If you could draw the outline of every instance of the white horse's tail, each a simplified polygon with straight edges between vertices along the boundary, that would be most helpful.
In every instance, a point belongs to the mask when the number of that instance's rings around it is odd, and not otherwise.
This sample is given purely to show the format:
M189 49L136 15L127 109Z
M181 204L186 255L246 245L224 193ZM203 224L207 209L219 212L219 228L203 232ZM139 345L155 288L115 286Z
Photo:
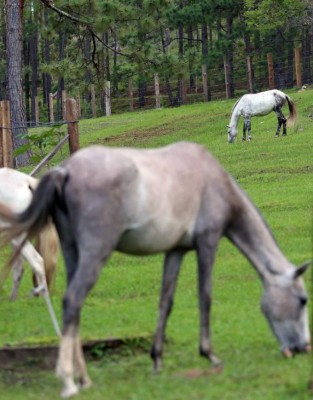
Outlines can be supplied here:
M287 119L287 127L291 127L294 126L295 123L297 118L297 113L296 106L292 99L287 95L286 94L286 99L288 103L289 111L289 116Z

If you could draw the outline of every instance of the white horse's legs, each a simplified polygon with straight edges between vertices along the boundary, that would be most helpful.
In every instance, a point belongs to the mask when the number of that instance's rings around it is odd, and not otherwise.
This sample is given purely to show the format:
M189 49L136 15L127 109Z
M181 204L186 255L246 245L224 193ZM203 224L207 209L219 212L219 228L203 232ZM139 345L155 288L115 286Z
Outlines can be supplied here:
M13 265L12 263L13 284L10 297L12 301L16 299L19 288L24 272L23 257L19 254L14 261ZM13 245L13 249L15 248Z
M55 313L52 306L51 301L48 290L45 276L44 263L42 258L29 241L26 241L21 250L21 255L27 260L31 267L35 275L37 280L38 286L35 290L36 294L42 292L47 305L50 316L57 335L61 336L61 332L57 320ZM19 248L21 241L22 243L23 238L12 239L12 245Z

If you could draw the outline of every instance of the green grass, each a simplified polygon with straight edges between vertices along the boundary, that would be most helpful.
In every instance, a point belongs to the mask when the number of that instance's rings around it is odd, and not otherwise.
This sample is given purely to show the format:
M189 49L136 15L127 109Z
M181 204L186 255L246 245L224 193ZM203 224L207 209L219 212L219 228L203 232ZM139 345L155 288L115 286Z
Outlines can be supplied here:
M306 387L312 372L312 356L304 355L286 361L279 353L279 347L259 309L261 286L258 276L245 258L223 238L218 251L213 278L212 340L216 354L225 362L223 371L209 369L206 362L198 357L198 318L196 268L194 253L186 257L179 279L174 308L167 330L168 343L165 348L163 372L156 376L151 373L151 362L147 352L133 348L125 348L118 353L110 352L98 360L87 363L94 387L80 394L80 399L126 399L133 400L154 399L267 400L306 399L313 398ZM227 143L226 127L233 100L191 105L178 108L130 113L93 120L81 121L79 125L81 146L93 145L153 147L181 140L195 141L207 147L234 177L263 213L283 251L297 265L312 257L313 151L312 115L313 105L313 90L301 92L289 92L297 104L299 117L297 127L289 130L287 137L275 139L276 119L274 114L252 119L252 142L241 142L242 120L240 124L238 139L232 146ZM142 258L115 254L103 270L96 286L87 299L82 312L81 334L84 340L112 337L151 337L156 323L162 260L162 255ZM30 298L28 294L31 286L28 270L18 299L14 304L8 300L9 282L0 297L0 346L9 345L52 343L56 340L43 300ZM0 370L0 399L42 399L51 400L57 398L60 386L52 372L28 367L11 371ZM61 298L64 291L64 270L61 258L52 301L61 320ZM62 155L58 155L50 165L58 163L68 154L65 148ZM306 279L311 295L313 287L308 275Z

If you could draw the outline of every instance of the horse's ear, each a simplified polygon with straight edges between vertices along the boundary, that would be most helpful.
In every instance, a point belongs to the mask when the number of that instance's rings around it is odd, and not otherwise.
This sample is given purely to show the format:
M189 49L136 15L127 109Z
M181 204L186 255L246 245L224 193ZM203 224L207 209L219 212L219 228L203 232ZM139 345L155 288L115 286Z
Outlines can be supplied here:
M308 268L312 263L311 259L310 261L305 262L305 263L295 270L294 275L294 279L295 279L304 274Z

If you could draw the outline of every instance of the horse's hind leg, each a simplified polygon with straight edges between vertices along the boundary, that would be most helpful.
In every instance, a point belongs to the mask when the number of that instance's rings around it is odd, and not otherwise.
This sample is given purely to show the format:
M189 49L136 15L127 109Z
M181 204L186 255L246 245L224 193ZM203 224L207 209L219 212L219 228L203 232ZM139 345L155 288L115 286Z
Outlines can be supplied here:
M165 256L163 270L163 274L161 292L159 307L159 315L158 322L150 355L154 362L154 370L159 371L161 367L163 349L163 345L167 320L173 305L173 298L177 281L177 279L181 264L184 253L184 251L169 251Z
M215 234L207 237L203 235L197 239L198 276L199 303L200 313L200 342L199 349L200 355L207 358L215 365L218 365L222 362L212 353L210 341L210 319L211 297L211 275L217 246L220 235Z
M13 278L13 284L11 292L11 297L10 295L11 300L15 300L17 296L17 295L24 272L23 258L21 254L20 254L18 255L17 255L12 266ZM14 245L12 249L15 249Z
M275 110L274 110L277 116L278 122L278 126L276 132L275 137L279 137L280 130L282 125L283 125L283 134L281 135L285 136L287 134L286 131L286 121L287 121L282 112L281 107L276 106Z
M80 241L85 244L79 247L79 258L74 243L71 250L69 244L65 245L61 237L61 242L66 264L68 275L68 287L63 300L63 328L57 365L57 374L61 379L63 383L63 388L61 394L62 397L70 397L78 392L79 388L74 381L75 374L81 386L86 387L91 386L91 381L88 376L82 351L79 340L78 332L81 308L87 295L94 285L98 277L102 265L112 252L114 246L103 246L102 238L104 234L100 234L100 239L93 237L92 247L86 238Z

